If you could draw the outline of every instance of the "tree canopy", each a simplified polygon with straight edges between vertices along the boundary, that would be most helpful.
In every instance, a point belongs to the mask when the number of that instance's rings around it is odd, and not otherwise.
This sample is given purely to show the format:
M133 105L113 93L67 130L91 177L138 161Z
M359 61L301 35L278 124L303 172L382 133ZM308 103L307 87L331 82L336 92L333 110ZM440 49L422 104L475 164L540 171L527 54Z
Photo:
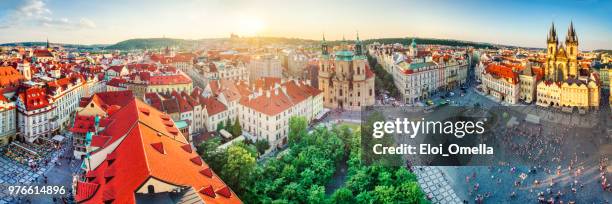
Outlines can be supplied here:
M306 119L301 117L290 118L289 147L275 157L262 162L256 162L256 153L252 152L261 150L255 145L248 145L244 143L239 143L232 145L225 151L209 151L210 146L216 145L215 141L203 143L198 150L205 159L209 158L226 163L219 169L214 168L223 179L238 195L246 203L403 203L427 203L414 175L401 166L384 166L380 164L365 164L362 160L361 155L360 132L342 126L329 129L322 127L314 128L309 134ZM345 162L349 165L343 187L334 190L330 195L326 195L326 186L336 171L338 166L341 162ZM215 157L219 155L226 156L225 160Z

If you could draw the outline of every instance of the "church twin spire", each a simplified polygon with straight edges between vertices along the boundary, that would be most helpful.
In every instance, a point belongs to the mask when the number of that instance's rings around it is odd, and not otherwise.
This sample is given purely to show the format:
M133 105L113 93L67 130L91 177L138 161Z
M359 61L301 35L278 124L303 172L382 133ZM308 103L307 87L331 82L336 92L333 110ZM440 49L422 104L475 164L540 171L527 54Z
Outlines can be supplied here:
M569 27L568 30L566 38L566 43L578 43L578 39L577 35L573 26L573 22L571 22Z
M356 36L356 38L354 50L355 50L355 54L359 56L360 55L364 55L363 44L359 37L359 33L357 31ZM329 48L323 32L322 36L321 47L321 51L322 55L329 55ZM346 49L346 44L347 42L344 36L345 35L343 35L341 43Z
M558 41L556 30L554 25L554 21L551 25L551 28L550 28L547 40L550 43L557 43Z
M578 39L577 35L573 26L573 22L570 22L570 25L567 32L566 40L566 44L569 43L578 43ZM558 38L555 27L554 22L553 22L549 31L547 39L548 43L558 43Z

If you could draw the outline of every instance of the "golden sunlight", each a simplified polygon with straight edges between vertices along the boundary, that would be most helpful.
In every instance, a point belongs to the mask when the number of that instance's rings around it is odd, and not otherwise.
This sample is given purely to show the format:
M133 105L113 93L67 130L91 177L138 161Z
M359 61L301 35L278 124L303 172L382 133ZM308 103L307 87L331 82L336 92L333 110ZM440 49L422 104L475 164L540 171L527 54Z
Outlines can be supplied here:
M243 35L247 35L251 36L259 34L264 29L265 25L264 21L259 18L255 16L244 16L239 19L239 23L240 27L239 30L239 34Z

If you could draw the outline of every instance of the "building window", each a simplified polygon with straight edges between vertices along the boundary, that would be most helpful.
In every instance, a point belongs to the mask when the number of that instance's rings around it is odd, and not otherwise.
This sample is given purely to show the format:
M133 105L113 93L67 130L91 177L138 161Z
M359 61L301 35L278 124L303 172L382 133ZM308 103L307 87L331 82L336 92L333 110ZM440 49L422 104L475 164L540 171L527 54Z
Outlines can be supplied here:
M154 186L152 185L148 185L147 188L147 193L151 194L155 193Z

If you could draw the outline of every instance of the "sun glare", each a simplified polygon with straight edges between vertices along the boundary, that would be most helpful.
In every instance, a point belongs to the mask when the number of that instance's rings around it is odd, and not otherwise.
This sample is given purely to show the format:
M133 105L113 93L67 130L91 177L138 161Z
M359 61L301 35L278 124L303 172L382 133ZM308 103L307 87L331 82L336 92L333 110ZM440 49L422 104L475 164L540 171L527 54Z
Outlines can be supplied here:
M264 21L257 17L251 16L245 16L240 19L240 34L243 35L249 35L251 36L259 34L264 29L265 25Z

